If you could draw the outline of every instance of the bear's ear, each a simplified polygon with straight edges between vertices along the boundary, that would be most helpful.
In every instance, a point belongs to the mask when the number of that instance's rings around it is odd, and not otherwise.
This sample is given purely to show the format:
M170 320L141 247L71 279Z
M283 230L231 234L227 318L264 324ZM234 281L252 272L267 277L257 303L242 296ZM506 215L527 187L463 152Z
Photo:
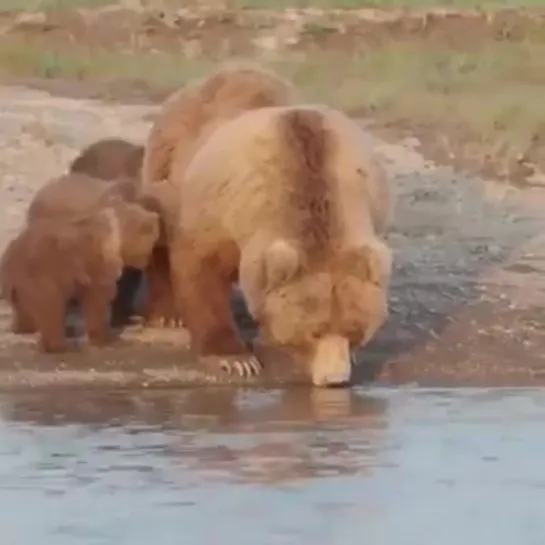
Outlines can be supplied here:
M383 286L388 280L390 276L392 263L391 251L385 244L380 241L374 241L373 244L367 244L347 249L342 253L340 261L341 270L346 273L358 277L378 286Z
M264 267L265 290L269 290L291 279L298 271L300 264L300 257L296 248L286 240L278 239L271 244L265 251L263 263Z

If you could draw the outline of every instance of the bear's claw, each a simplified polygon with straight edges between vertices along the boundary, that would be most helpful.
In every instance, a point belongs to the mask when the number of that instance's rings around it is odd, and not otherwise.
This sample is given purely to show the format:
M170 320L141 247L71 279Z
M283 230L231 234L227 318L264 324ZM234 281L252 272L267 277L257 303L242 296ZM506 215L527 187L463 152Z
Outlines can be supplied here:
M243 355L237 355L233 356L217 356L206 358L208 364L217 370L218 367L224 372L230 375L236 374L241 377L248 378L260 375L262 370L262 365L255 356L251 355L247 356Z
M177 317L170 317L158 316L145 320L145 324L149 327L154 328L162 328L160 329L169 328L179 328L183 327L183 323L181 319Z

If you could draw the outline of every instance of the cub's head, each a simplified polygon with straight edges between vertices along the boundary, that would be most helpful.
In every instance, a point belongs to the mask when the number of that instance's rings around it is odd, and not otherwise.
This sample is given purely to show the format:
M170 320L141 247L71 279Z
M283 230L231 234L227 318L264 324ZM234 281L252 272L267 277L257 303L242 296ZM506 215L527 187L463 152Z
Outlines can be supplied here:
M391 253L388 247L379 240L373 240L370 244L340 251L323 266L310 267L305 262L302 254L287 241L280 240L275 242L254 258L242 263L240 281L250 311L258 322L265 341L286 347L293 356L308 366L314 385L334 385L348 382L351 374L350 346L367 344L388 318L387 296L391 265Z
M78 156L73 160L69 167L69 171L75 173L83 173L104 180L114 180L125 177L139 179L144 153L144 147L122 139L114 138L106 138L94 142L82 150Z
M116 212L119 219L121 237L122 257L124 265L142 269L146 267L150 259L154 247L158 241L160 233L159 220L159 216L157 213L147 210L138 204L122 202L116 208Z

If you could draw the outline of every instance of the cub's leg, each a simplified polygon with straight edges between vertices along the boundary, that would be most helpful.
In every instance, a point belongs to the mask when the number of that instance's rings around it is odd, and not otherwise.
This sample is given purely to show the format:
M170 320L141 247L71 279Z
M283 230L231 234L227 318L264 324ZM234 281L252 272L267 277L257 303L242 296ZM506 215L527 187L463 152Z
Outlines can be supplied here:
M138 290L139 290L143 275L141 270L130 267L124 267L123 272L117 283L117 289L115 298L112 304L111 326L116 327L121 327L130 324L130 318L135 314L135 302Z
M16 294L12 303L12 313L13 311L12 320L11 331L16 334L31 334L37 331L34 321L31 316L17 298Z
M182 240L181 235L172 248L172 270L178 308L182 315L184 323L190 333L192 346L202 362L215 370L221 369L229 373L235 372L241 376L249 376L261 374L262 366L257 359L246 347L239 335L233 319L230 306L231 278L223 272L217 259L200 257L193 249L192 241Z
M37 289L32 300L32 306L26 304L24 298L22 301L23 306L32 313L32 318L40 335L39 345L44 352L55 353L60 353L72 350L65 335L65 325L67 301L65 297L54 288L50 288L50 291L44 291L38 294Z
M182 325L182 321L176 309L172 285L170 268L169 251L166 246L157 246L153 251L152 257L145 273L148 287L148 291L145 315L146 323L152 327L178 327Z
M113 342L117 338L110 326L110 306L115 293L110 287L100 286L89 286L82 294L81 298L86 331L89 342L98 346L104 345Z

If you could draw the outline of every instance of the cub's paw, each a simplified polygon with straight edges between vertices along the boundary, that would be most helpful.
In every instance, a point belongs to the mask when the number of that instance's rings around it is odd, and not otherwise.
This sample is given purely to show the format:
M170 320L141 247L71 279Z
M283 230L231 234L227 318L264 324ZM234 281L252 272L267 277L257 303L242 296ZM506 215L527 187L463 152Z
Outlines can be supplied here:
M11 332L18 335L23 335L32 334L36 333L37 329L31 324L18 321L14 321L11 327Z
M68 353L79 352L81 348L79 343L75 342L71 340L49 340L41 339L38 343L38 348L42 353L49 354L63 354Z
M92 345L100 347L101 346L111 345L120 341L120 333L112 329L99 333L87 334L88 343Z
M171 329L183 327L183 323L180 317L173 315L153 315L143 320L146 327L155 328L171 328Z
M201 361L212 371L216 372L220 370L230 375L237 375L241 377L248 378L254 377L260 375L263 369L263 366L255 356L251 354L242 354L229 356L222 355L214 356L206 356L201 358Z

